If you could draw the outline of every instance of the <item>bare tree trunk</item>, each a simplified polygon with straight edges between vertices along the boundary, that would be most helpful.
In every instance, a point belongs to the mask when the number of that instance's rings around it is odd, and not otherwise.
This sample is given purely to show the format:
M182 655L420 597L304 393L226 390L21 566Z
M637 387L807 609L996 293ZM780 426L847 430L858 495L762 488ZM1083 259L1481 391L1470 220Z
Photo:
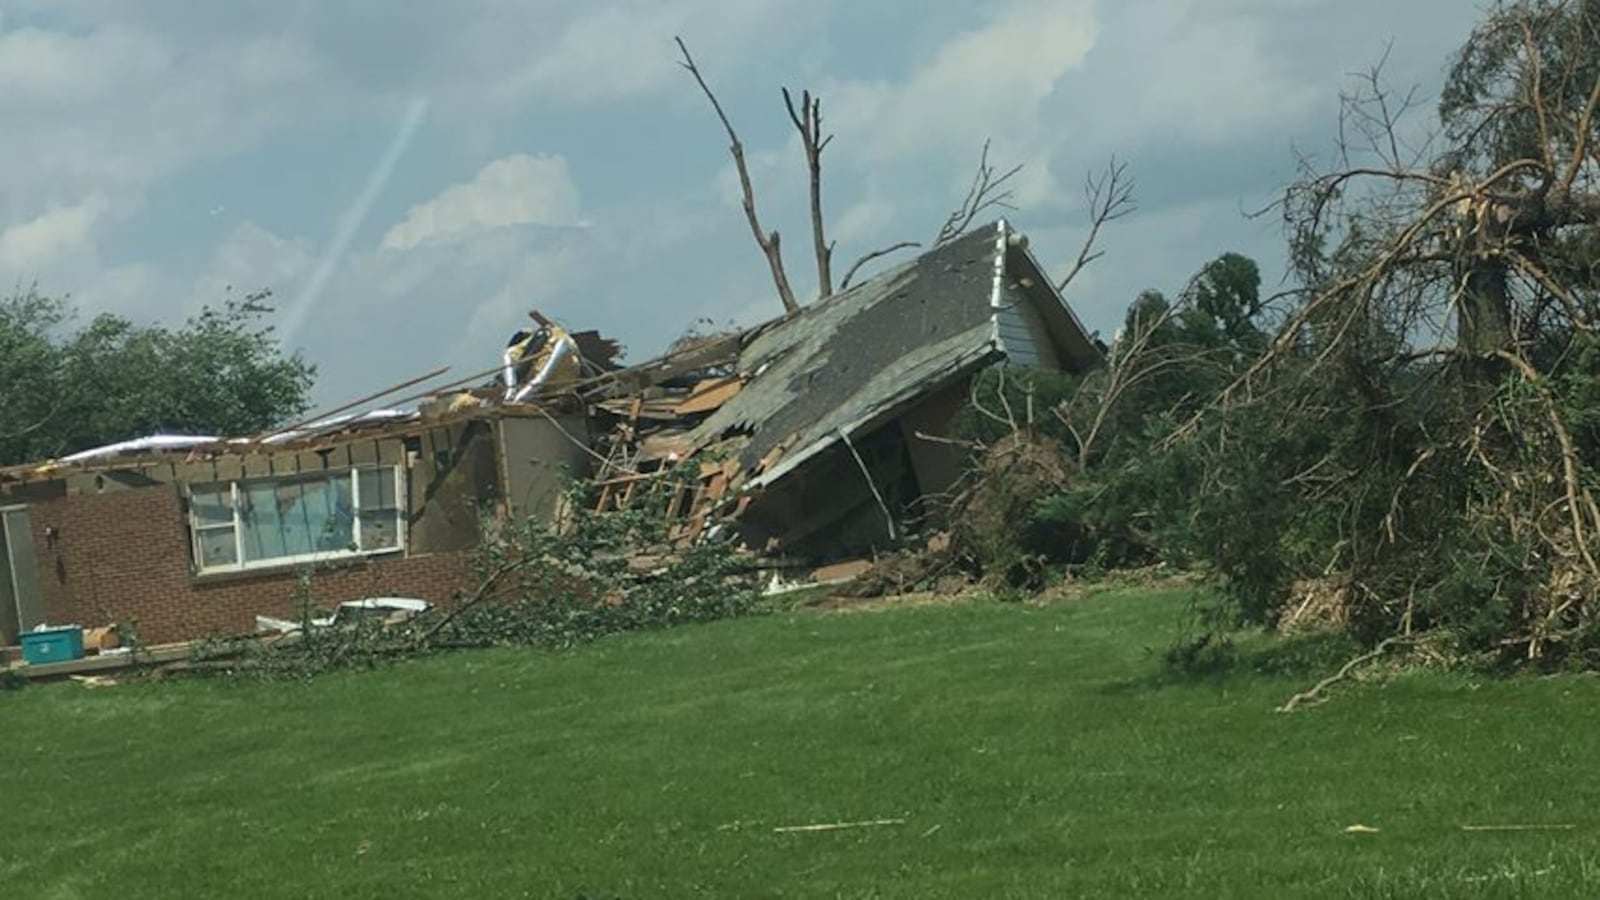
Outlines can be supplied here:
M821 154L833 138L822 134L821 101L807 91L802 91L801 108L797 113L790 91L785 87L782 92L788 113L801 138L809 175L809 194L814 250L818 273L818 299L829 297L834 291L831 267L832 245L826 240L821 191Z
M735 163L743 195L742 205L755 240L766 258L778 293L786 313L793 314L800 308L786 274L781 253L780 235L777 231L767 232L762 227L757 214L753 186L743 152L743 146L719 102L694 62L684 42L680 36L676 40L683 57L681 64L694 78L713 107L730 140L730 151Z

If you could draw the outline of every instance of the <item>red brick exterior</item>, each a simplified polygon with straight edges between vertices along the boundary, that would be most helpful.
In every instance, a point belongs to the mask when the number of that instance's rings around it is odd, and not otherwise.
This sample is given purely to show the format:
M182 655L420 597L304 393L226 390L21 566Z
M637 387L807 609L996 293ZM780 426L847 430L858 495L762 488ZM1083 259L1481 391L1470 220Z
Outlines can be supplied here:
M140 640L148 644L182 641L218 634L239 634L253 632L256 614L294 617L300 570L293 568L199 576L191 573L188 526L176 487L163 485L93 494L75 494L29 505L46 616L50 623L74 623L89 627L114 623L136 624ZM415 555L375 556L323 567L310 579L313 606L330 610L341 601L374 596L417 597L437 604L450 602L466 578L467 552Z

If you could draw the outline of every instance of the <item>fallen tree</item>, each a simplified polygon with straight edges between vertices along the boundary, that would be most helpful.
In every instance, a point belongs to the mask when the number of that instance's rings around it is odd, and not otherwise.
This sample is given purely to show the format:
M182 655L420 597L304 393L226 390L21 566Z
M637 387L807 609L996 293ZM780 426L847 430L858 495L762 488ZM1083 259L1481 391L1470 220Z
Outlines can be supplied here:
M1307 161L1280 205L1300 286L1265 349L1202 407L1179 423L1157 449L1189 459L1201 478L1192 505L1192 545L1225 576L1245 618L1271 623L1284 614L1296 584L1315 578L1336 581L1347 606L1340 619L1371 644L1424 631L1447 635L1459 653L1481 660L1600 665L1600 508L1594 495L1600 463L1600 344L1595 336L1600 297L1600 2L1521 0L1493 7L1456 56L1438 107L1437 133L1416 127L1416 98L1391 91L1376 68L1344 100L1340 142L1330 163Z

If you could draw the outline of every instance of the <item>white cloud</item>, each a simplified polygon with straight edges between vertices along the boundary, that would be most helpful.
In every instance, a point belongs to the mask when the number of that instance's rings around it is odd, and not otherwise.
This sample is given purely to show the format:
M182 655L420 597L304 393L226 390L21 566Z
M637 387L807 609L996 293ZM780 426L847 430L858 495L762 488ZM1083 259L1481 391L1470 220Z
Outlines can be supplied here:
M1100 102L1085 105L1099 112L1090 120L1095 143L1112 144L1141 140L1153 134L1209 144L1221 144L1269 127L1283 129L1302 118L1327 96L1329 72L1317 70L1314 61L1296 57L1280 47L1286 24L1293 20L1289 10L1241 0L1221 3L1192 0L1169 0L1159 4L1125 4L1116 11L1114 24L1119 40L1106 48L1106 58L1092 60L1088 75L1106 74L1110 77L1082 87ZM1355 60L1335 72L1359 65Z
M207 271L196 280L190 303L190 312L202 305L218 303L227 292L251 292L266 289L278 295L280 302L286 302L291 288L301 285L317 264L316 251L305 241L281 236L253 222L243 222L230 231L214 251Z
M403 220L390 228L381 241L385 249L410 249L429 242L459 240L476 232L521 225L568 226L578 224L579 192L570 175L565 158L558 156L517 154L490 162L471 181L451 186L430 201L412 207Z
M879 240L894 219L896 210L895 205L879 195L872 195L847 207L835 216L829 232L830 238L844 245L850 245Z
M53 208L33 219L0 231L0 273L27 278L35 277L66 256L82 250L90 243L93 230L101 221L107 209L106 199L96 193L73 205Z
M161 73L170 65L172 53L158 39L129 29L115 28L95 31L79 37L37 29L23 29L0 33L0 83L7 86L0 98L0 108L12 111L100 101L116 94L128 81L140 81Z
M514 68L496 94L519 99L538 94L564 104L636 99L690 90L673 38L682 35L712 83L732 88L721 75L755 65L767 68L783 48L798 46L824 22L832 0L816 0L802 5L782 0L678 0L672 4L653 0L613 0L609 2L564 6L575 12L563 24L543 30L537 51L522 53L530 62Z
M0 141L0 194L8 207L0 213L14 220L38 215L59 197L103 193L120 212L132 213L150 186L200 161L215 159L248 145L291 119L315 119L332 97L307 88L316 80L316 67L296 46L278 39L248 36L183 45L170 36L130 24L72 30L24 29L0 32L0 120L6 123L5 140Z
M1036 121L1041 104L1053 94L1063 77L1080 66L1098 37L1099 27L1091 0L1021 0L1002 10L981 27L954 36L899 83L844 84L835 104L842 130L864 134L866 155L877 162L919 155L934 147L955 148L964 155L985 133L998 137L1034 133L1047 124Z

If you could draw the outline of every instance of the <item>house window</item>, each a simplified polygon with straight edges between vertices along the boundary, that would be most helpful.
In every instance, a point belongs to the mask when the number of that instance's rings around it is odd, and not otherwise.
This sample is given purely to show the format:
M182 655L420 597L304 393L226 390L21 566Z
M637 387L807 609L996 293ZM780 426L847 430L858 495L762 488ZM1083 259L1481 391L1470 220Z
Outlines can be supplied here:
M372 467L339 471L192 485L190 492L190 514L195 565L200 572L228 571L401 550L404 520L399 467Z

